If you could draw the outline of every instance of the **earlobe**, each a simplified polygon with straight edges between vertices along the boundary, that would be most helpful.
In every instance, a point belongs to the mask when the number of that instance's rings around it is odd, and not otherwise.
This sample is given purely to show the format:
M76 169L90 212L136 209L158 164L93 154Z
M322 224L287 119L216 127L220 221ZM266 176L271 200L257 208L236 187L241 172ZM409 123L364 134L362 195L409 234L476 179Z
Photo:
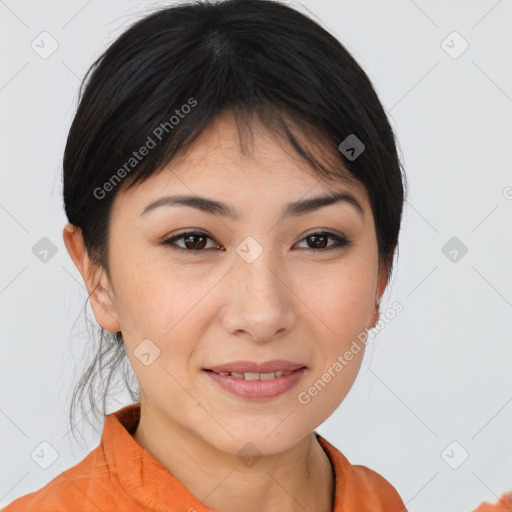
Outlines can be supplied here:
M380 317L380 302L384 293L386 286L390 268L389 264L385 268L380 270L379 273L376 293L375 302L375 306L370 326L370 329L375 327Z
M369 329L370 329L374 328L378 321L380 317L380 312L379 308L380 304L378 303L376 303L373 314L371 323Z
M121 329L114 300L109 291L108 279L103 269L101 271L101 276L90 290L89 297L95 317L99 324L106 330L112 332L119 332Z
M86 287L89 292L89 298L93 312L98 323L106 330L112 332L117 332L121 331L120 324L118 320L116 306L113 297L109 292L110 284L104 269L100 268L92 262L87 252L80 229L67 222L63 230L63 240L72 260L82 276Z

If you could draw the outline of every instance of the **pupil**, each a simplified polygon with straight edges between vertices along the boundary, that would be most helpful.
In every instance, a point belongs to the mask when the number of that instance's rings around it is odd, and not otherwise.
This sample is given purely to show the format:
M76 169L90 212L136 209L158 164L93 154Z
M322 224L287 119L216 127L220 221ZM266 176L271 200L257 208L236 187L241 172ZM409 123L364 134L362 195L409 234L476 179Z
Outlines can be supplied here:
M308 237L309 239L315 241L313 242L316 248L325 248L326 246L325 242L326 242L327 237L324 235L310 235L312 236ZM318 239L321 239L323 242L318 243Z
M187 248L191 249L202 249L205 245L204 241L205 237L202 235L196 235L190 234L186 239L186 244ZM196 242L192 242L193 247L189 247L189 245L188 244L190 240L194 240L197 238L202 238L204 243L200 244L202 243L197 244Z

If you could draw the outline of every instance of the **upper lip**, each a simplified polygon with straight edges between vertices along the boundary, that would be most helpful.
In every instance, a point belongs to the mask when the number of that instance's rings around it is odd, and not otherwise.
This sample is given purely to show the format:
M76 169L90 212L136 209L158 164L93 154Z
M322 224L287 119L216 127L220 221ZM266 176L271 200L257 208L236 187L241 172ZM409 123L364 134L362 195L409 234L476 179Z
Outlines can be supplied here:
M260 363L248 361L235 361L205 368L207 370L211 370L217 373L224 372L249 373L267 373L279 371L293 371L305 367L305 365L286 360L272 360Z

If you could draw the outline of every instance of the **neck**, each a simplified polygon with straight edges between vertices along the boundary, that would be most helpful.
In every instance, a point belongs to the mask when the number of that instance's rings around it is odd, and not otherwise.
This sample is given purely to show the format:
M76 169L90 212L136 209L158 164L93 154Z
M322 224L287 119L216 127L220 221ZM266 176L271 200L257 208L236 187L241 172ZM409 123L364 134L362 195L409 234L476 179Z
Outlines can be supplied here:
M149 413L141 402L141 418L133 435L136 442L140 445L165 467L200 501L212 511L233 512L295 512L299 510L314 510L318 512L332 512L334 500L334 476L330 461L314 434L309 435L292 448L278 454L261 456L254 465L244 466L237 455L220 451L189 431L165 418L152 408Z

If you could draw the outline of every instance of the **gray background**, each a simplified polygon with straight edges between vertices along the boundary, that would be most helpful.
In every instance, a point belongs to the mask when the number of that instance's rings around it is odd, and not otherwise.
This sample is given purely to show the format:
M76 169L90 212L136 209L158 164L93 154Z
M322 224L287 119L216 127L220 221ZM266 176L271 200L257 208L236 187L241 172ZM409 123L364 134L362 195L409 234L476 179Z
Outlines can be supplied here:
M512 180L511 165L512 89L512 1L467 1L350 1L304 0L302 6L343 42L370 77L397 133L410 186L409 200L406 205L395 278L387 292L382 311L398 300L404 309L380 331L366 353L358 379L345 401L318 430L354 463L366 465L383 475L396 487L411 512L469 512L483 500L495 501L502 492L512 489L512 328ZM0 0L0 111L0 228L1 232L0 271L1 358L0 379L0 507L37 488L79 461L98 444L99 434L84 428L89 445L79 447L68 432L69 393L85 364L87 335L83 311L87 291L64 246L61 233L65 220L61 196L61 161L67 133L75 108L80 79L95 57L131 22L164 2L78 0L40 1ZM46 470L37 465L30 454L46 440L60 455ZM56 254L42 262L32 251L44 236L55 245ZM52 38L59 44L53 54L43 59L30 45L51 49ZM131 402L122 392L111 401L111 412ZM466 451L469 456L456 470L448 464L457 465ZM454 247L442 249L455 236ZM449 251L458 250L457 262ZM470 46L460 55L465 40ZM469 250L463 256L461 243Z

